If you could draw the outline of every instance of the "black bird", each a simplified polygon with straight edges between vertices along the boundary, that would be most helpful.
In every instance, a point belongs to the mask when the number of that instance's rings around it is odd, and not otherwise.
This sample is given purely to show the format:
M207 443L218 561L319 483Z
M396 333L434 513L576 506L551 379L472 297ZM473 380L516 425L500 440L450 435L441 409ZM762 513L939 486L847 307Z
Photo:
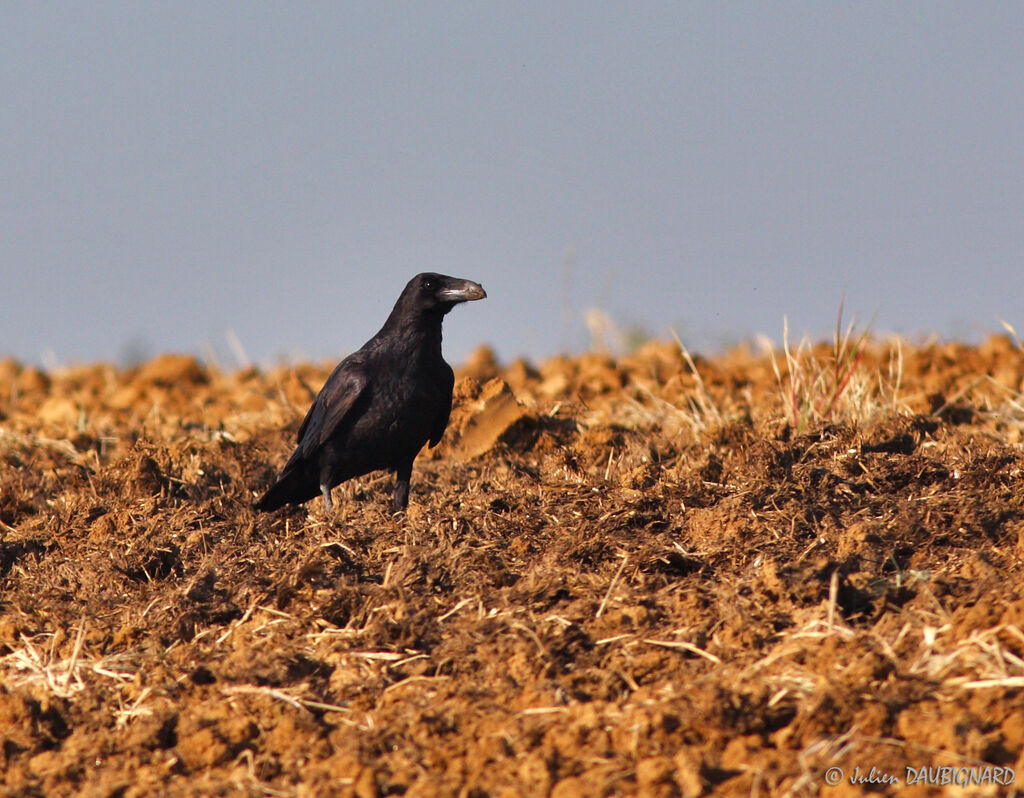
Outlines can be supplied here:
M428 439L432 448L439 442L450 418L454 377L451 367L442 359L442 319L458 303L486 298L485 290L475 282L427 272L414 277L404 288L383 328L359 350L345 358L331 374L308 411L297 435L298 444L277 481L255 505L261 511L272 511L288 503L300 504L322 493L327 511L332 510L331 490L342 482L375 470L394 470L397 478L393 494L393 507L396 512L407 507L413 460Z

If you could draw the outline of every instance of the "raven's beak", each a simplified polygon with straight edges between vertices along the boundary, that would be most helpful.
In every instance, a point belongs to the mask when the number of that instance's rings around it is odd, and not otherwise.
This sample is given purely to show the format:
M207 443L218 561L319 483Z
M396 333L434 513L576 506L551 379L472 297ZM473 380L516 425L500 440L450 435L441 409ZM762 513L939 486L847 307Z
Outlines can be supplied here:
M471 301L486 298L487 295L481 285L469 280L453 280L444 288L438 291L436 296L443 301L456 303L459 302Z

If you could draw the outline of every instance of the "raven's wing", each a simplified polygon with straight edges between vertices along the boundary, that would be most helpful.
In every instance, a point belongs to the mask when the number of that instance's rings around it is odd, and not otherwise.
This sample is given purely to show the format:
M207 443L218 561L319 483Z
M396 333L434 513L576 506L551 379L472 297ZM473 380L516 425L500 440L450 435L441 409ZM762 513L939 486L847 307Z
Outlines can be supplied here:
M301 425L297 435L298 446L304 457L308 457L321 447L336 431L366 388L369 382L363 357L356 353L346 358L336 367L319 393Z
M450 366L444 362L444 367L439 377L444 389L442 393L446 398L439 406L432 422L429 441L431 449L438 444L448 424L452 405L452 394L454 383L454 375Z

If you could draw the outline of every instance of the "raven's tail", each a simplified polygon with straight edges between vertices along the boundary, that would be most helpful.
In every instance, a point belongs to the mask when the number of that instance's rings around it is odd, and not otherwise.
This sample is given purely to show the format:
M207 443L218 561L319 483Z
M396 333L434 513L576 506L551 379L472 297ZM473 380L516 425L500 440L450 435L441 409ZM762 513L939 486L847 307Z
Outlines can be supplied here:
M299 504L309 500L320 494L320 490L316 479L311 479L304 469L290 469L286 468L278 480L262 497L255 505L258 510L268 512L276 510L286 504Z

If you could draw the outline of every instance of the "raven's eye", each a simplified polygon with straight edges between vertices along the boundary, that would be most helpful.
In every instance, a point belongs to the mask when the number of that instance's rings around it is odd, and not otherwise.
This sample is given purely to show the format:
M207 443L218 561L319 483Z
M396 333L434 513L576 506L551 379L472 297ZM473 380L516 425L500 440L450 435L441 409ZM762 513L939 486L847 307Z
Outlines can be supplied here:
M425 279L423 283L423 288L428 291L432 291L436 288L435 282L431 279Z

